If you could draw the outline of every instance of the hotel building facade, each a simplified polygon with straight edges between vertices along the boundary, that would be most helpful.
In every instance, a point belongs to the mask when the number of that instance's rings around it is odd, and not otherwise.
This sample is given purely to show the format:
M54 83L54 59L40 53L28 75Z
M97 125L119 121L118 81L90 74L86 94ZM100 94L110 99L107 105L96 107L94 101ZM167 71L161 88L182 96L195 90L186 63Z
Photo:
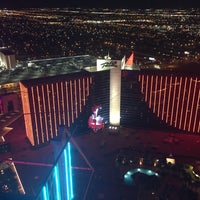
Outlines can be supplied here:
M22 104L26 135L31 145L35 147L50 143L52 140L63 137L63 128L70 129L72 133L76 128L80 134L86 126L88 129L88 120L92 112L92 107L96 105L100 106L99 114L103 117L105 124L116 126L135 127L147 128L151 129L170 130L187 133L200 134L200 114L199 110L200 96L200 77L199 73L187 72L182 72L179 70L133 70L121 69L122 60L116 60L112 63L118 64L105 69L95 70L86 68L77 71L59 75L28 79L19 81L20 93ZM38 200L55 199L73 199L74 195L72 176L72 172L70 146L70 141L64 131L66 139L62 150L54 163L49 166L49 173L44 179L39 190L33 198ZM27 193L24 197L26 200Z
M108 70L101 70L93 72L89 72L85 70L75 73L37 79L20 81L20 87L26 130L26 134L31 144L35 146L48 142L52 139L59 136L59 127L62 126L69 128L79 120L79 116L84 115L84 120L88 119L92 105L100 105L102 109L100 113L106 123L119 126L136 126L152 128L173 128L174 130L198 134L200 131L200 114L199 110L200 96L200 78L198 74L188 73L183 73L179 71L163 70L122 70L118 67L113 67ZM121 66L120 61L117 66ZM81 123L87 123L87 121Z

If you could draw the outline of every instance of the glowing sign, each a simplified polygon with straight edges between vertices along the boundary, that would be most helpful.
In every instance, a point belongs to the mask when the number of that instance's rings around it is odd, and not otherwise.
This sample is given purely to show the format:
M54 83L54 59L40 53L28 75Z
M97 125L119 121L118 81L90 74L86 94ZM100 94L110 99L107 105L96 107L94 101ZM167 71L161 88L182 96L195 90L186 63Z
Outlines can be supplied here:
M101 64L102 68L107 67L118 67L117 62L118 61L114 61L110 60L111 61L107 61Z
M89 117L88 122L88 126L93 129L93 130L95 133L99 130L103 128L104 126L103 118L99 115L98 114L98 110L101 109L101 106L96 106L92 107L93 114Z
M121 69L121 60L117 60L105 59L97 59L97 71L108 70L113 69L111 68L116 68L120 67Z

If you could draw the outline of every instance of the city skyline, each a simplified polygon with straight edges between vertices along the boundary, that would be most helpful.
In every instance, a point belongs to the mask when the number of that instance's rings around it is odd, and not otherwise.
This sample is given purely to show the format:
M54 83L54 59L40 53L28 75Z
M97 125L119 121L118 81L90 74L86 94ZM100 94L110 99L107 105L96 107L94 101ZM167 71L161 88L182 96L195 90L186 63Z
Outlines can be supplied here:
M199 149L200 117L199 113L200 91L199 71L200 57L200 51L199 9L107 9L93 8L89 9L75 8L31 8L34 4L28 3L30 9L21 8L24 1L17 1L15 9L0 9L0 43L1 47L0 52L0 132L1 136L0 151L1 155L0 176L0 199L40 200L61 199L78 200L97 199L133 199L133 197L148 197L152 195L156 198L183 199L199 200L200 194L200 178ZM97 117L105 123L105 127L95 132L88 125L88 121L93 105L102 106L98 114L96 118L92 118L93 128L97 127ZM134 56L131 65L126 68L126 60L132 52ZM122 63L124 68L116 70L117 63ZM99 71L97 62L102 60ZM45 1L41 6L49 2ZM157 176L151 179L153 174ZM145 173L145 182L143 178Z

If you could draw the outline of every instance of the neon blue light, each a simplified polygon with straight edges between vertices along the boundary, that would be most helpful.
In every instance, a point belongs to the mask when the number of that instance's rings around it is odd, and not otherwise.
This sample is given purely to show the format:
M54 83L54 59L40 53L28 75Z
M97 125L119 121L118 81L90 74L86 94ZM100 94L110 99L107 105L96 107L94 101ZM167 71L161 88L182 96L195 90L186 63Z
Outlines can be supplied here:
M44 200L48 200L48 198L46 186L43 186L42 192L43 194L43 198Z
M74 197L73 189L72 176L71 160L71 156L70 143L67 144L67 149L68 150L64 149L64 153L65 167L66 182L67 188L67 199L70 200Z
M69 141L68 144L68 154L69 166L68 170L69 168L69 175L70 187L71 199L74 197L73 190L72 173L72 169L71 160L71 149Z
M70 196L71 196L69 191L70 191L69 183L68 168L69 165L67 156L66 149L64 149L64 153L65 167L65 173L66 179L67 193L66 191L67 195L67 200L70 200Z
M56 197L57 200L61 200L61 196L59 195L61 195L60 190L60 181L58 169L58 168L57 164L54 168L54 173L56 188L56 195L57 199Z
M127 175L131 175L133 174L129 171L128 170Z
M132 175L133 175L138 172L145 174L149 176L154 176L152 175L159 176L159 174L151 170L142 168L136 168L134 169L133 169L129 171L124 175L124 179L127 184L134 184L134 179L133 181Z

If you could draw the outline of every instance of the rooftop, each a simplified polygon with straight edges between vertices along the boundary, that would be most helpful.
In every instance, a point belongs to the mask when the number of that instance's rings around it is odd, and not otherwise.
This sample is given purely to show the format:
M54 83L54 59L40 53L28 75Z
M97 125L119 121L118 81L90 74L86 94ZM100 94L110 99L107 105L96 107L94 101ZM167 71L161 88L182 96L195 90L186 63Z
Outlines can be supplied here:
M3 84L19 82L19 81L26 80L42 78L75 73L84 71L93 72L97 72L97 58L93 56L89 55L78 55L80 56L75 56L55 58L43 59L37 60L19 61L15 68L9 69L0 70L0 85ZM200 74L200 66L198 63L176 64L172 64L168 66L158 69L154 68L153 64L149 63L148 67L141 67L142 71L153 72L158 71L162 72L162 71L171 73L171 71L175 72L180 73ZM107 67L103 70L108 70L111 68Z
M47 177L50 172L52 166L54 165L57 158L64 145L63 141L52 141L47 145L45 145L39 148L33 148L29 142L25 135L25 129L24 125L23 116L19 117L14 119L16 120L9 125L12 127L8 133L4 134L5 144L9 144L10 149L6 152L1 152L0 157L1 163L11 163L12 160L16 168L16 170L19 176L19 180L22 184L22 186L26 194L31 197L38 193L45 181ZM17 190L13 190L8 183L8 193L10 192L15 195L19 194ZM4 176L1 176L1 183L3 184L7 181ZM16 176L15 173L13 176L13 181Z
M48 77L65 74L69 74L73 73L80 72L85 68L88 68L96 66L96 58L92 56L88 55L81 55L79 56L68 57L54 58L37 60L21 61L17 64L16 68L15 68L11 70L2 70L0 73L0 84L12 83L21 81L22 80L26 80L35 79L43 77Z

